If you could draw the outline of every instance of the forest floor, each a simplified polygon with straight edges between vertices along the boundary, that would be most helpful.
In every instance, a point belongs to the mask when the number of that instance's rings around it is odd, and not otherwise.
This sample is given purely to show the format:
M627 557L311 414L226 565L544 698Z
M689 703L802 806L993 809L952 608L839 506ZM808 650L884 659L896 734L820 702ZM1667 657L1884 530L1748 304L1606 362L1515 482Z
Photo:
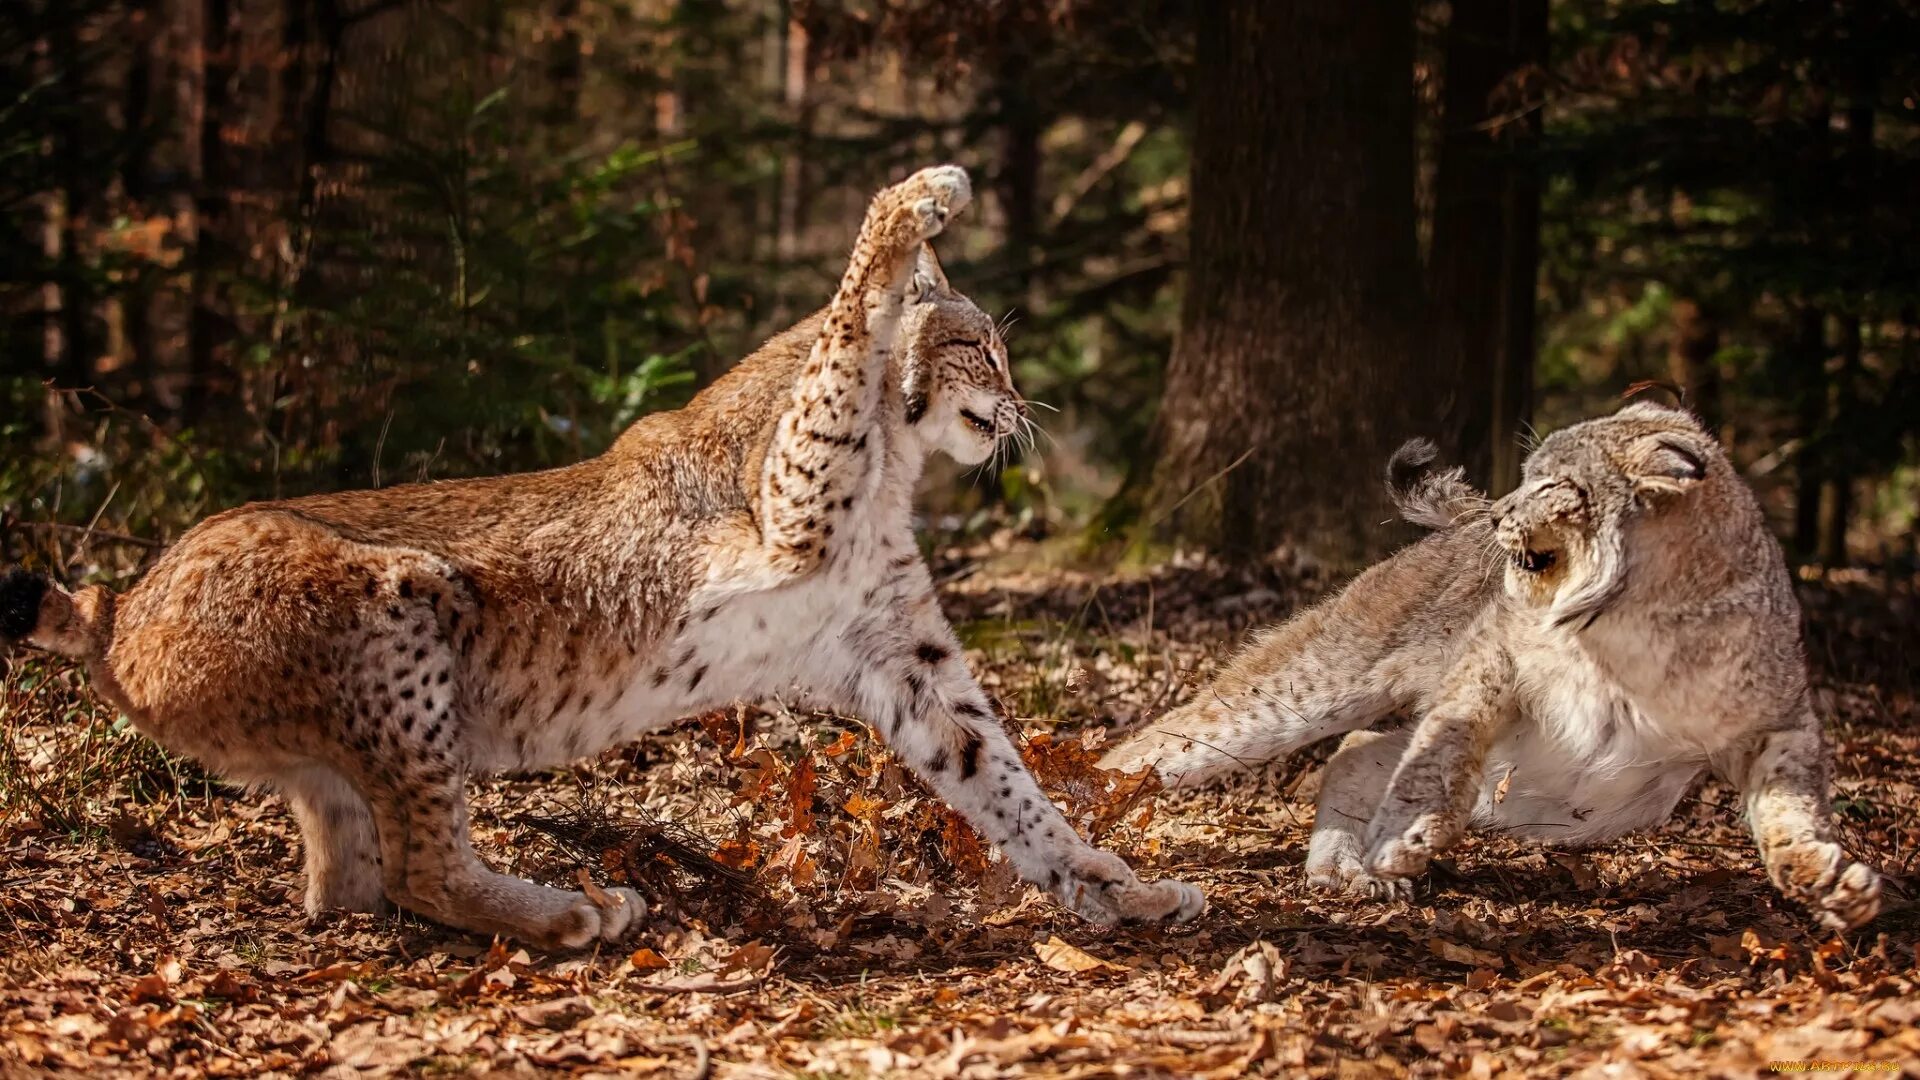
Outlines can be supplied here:
M1189 928L1096 933L1014 881L851 720L765 708L718 713L571 770L499 779L477 789L475 839L494 864L554 882L633 880L652 899L652 915L630 941L581 955L546 955L453 932L409 916L349 916L311 927L301 914L298 837L280 800L213 784L120 730L63 669L15 661L0 711L0 1076L82 1071L95 1076L638 1074L667 1077L1428 1075L1755 1076L1772 1062L1875 1061L1871 1075L1920 1074L1920 916L1904 901L1858 934L1827 934L1769 889L1728 792L1710 784L1688 798L1667 828L1591 851L1541 849L1476 837L1435 870L1410 904L1324 898L1305 889L1301 873L1321 752L1220 789L1178 797L1109 783L1088 769L1103 726L1150 717L1185 695L1249 626L1276 620L1332 585L1309 573L1176 566L1120 581L1059 572L965 572L976 551L943 557L944 601L982 678L1023 727L1031 760L1081 824L1148 873L1201 884L1213 906ZM1836 806L1855 854L1901 880L1920 862L1920 714L1915 583L1864 576L1805 582L1812 667L1837 754Z

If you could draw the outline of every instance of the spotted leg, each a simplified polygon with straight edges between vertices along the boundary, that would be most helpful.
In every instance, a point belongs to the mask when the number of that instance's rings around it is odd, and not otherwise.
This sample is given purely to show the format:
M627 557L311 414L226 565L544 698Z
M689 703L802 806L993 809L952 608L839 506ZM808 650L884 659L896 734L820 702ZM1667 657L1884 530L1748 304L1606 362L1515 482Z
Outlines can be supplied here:
M1144 882L1116 855L1097 849L1081 838L1040 788L992 712L988 698L967 669L956 638L937 606L923 565L915 561L897 570L900 579L843 641L832 666L839 685L817 689L844 707L870 719L900 756L936 793L1006 855L1024 879L1045 888L1067 907L1095 924L1185 921L1204 911L1205 899L1195 887L1174 881Z
M1857 927L1873 919L1880 909L1882 882L1877 872L1852 860L1835 839L1829 806L1829 755L1816 717L1808 710L1790 729L1774 731L1713 760L1715 773L1742 791L1751 827L1771 882L1784 894L1812 910L1825 925L1835 929Z
M575 891L546 887L490 869L471 847L465 781L471 751L452 649L437 635L439 596L425 596L417 586L388 607L367 613L368 637L350 705L354 716L363 718L337 751L366 794L378 840L383 890L395 904L451 926L486 934L506 935L544 948L566 949L621 938L645 911L639 895L629 889Z
M871 204L848 265L765 456L761 479L759 527L762 558L790 573L802 573L826 560L836 527L870 493L881 455L875 420L884 396L884 383L907 290L921 249L971 197L966 171L951 165L924 169L876 195Z

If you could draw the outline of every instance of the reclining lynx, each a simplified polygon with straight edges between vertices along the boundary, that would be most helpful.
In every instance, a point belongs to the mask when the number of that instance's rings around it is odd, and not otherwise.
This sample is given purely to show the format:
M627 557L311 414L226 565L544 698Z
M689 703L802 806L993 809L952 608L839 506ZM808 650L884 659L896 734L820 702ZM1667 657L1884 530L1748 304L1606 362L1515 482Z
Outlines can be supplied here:
M572 892L540 886L489 870L470 848L464 782L473 771L558 765L726 702L796 689L821 703L869 717L905 760L1024 874L1090 921L1188 920L1205 906L1199 891L1179 882L1142 883L1120 859L1083 842L1034 782L963 661L911 535L911 493L930 450L977 464L1024 419L993 321L948 287L926 244L970 198L965 171L949 166L926 169L874 198L831 306L772 340L681 410L639 420L601 457L550 472L303 498L230 510L194 528L124 597L96 587L69 594L16 570L0 587L0 633L85 661L95 687L150 737L233 778L275 787L290 801L306 845L307 909L377 910L385 899L456 927L565 948L622 935L642 909L631 890Z
M1752 495L1717 444L1687 413L1647 403L1554 433L1528 458L1518 490L1491 504L1464 483L1460 469L1429 475L1432 446L1410 442L1389 465L1389 486L1406 519L1438 531L1356 578L1339 596L1258 637L1198 697L1108 753L1108 769L1154 765L1171 784L1194 785L1237 766L1270 761L1332 733L1351 732L1326 767L1307 864L1310 880L1321 887L1398 894L1471 825L1556 844L1593 844L1665 821L1695 778L1709 769L1740 791L1767 871L1776 886L1835 927L1862 925L1878 912L1881 879L1838 847L1829 822L1827 749L1809 700L1796 603L1783 559ZM1401 709L1418 721L1390 732L1360 731Z

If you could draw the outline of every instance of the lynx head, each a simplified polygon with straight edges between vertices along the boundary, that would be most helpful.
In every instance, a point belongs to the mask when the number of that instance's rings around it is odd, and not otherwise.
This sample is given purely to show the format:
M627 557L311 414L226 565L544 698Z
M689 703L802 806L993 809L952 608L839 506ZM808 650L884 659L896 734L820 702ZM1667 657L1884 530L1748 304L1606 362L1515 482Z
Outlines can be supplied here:
M1505 576L1508 595L1528 606L1546 610L1553 625L1584 629L1631 589L1649 597L1678 582L1722 526L1753 527L1757 509L1722 449L1688 412L1643 402L1606 417L1586 421L1549 435L1527 459L1519 487L1491 506L1495 539L1507 557ZM1717 561L1721 552L1703 554Z
M907 422L928 449L939 449L963 464L977 464L987 459L1005 438L1022 430L1028 409L1012 384L1007 351L995 322L971 300L951 289L930 246L922 248L909 292L900 332L902 394Z

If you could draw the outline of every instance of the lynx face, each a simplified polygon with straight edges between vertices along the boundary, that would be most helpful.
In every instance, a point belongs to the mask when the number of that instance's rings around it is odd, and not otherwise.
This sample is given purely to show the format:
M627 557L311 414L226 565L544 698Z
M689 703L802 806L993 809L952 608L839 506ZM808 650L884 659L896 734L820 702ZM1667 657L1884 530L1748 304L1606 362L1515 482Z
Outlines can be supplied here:
M1701 513L1699 488L1738 483L1724 454L1688 413L1649 404L1642 404L1553 433L1527 458L1520 487L1491 506L1495 540L1507 554L1505 580L1508 595L1527 607L1547 609L1553 625L1585 627L1632 587L1652 590L1685 553L1665 550L1667 537L1686 535L1673 527Z
M929 257L923 255L910 302L902 317L903 385L907 419L929 449L941 450L962 464L974 465L986 460L1003 439L1017 432L1028 410L1012 384L1007 350L993 320L969 299L951 290Z

